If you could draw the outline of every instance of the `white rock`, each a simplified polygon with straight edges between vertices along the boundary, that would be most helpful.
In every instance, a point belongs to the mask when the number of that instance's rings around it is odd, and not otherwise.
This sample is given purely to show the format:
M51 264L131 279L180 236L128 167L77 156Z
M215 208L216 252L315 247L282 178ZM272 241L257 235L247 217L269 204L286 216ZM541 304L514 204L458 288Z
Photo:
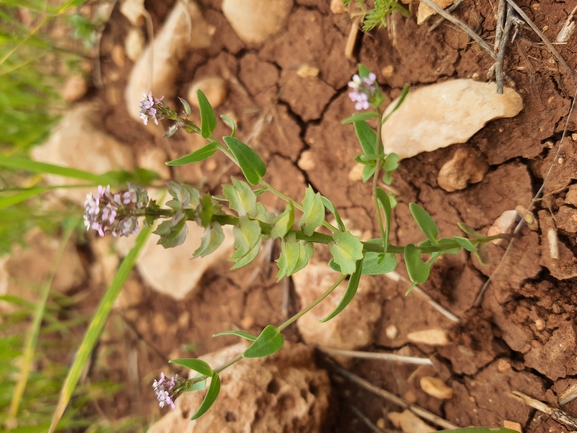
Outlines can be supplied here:
M436 13L434 10L424 3L420 2L417 14L417 24L420 25L425 22L428 18ZM442 9L444 9L454 3L454 0L431 0Z
M133 28L129 30L125 40L124 49L126 55L131 61L135 62L139 59L143 52L145 48L145 37L143 33L140 29Z
M320 71L318 67L307 65L302 65L297 69L296 73L298 77L303 78L309 78L309 79L318 77Z
M401 429L404 433L431 433L437 431L427 424L416 415L408 410L403 411L405 412L399 413L395 412L391 412L387 415L389 419L396 427Z
M159 236L152 234L148 239L136 264L138 270L144 281L156 291L178 300L182 299L194 290L206 270L217 262L227 260L232 253L232 248L234 241L234 235L230 226L224 226L223 231L225 235L225 239L219 248L208 256L191 259L194 252L200 245L201 239L204 234L204 229L195 223L187 222L188 234L184 243L174 248L165 249L162 245L157 245ZM134 243L135 237L122 237L117 240L117 246L122 255L126 255Z
M77 101L83 97L86 93L88 89L88 85L85 78L80 75L72 75L67 78L61 91L61 95L64 100L68 102L73 102Z
M32 149L31 154L35 160L84 170L99 174L109 171L122 169L130 171L134 168L132 152L129 147L124 146L101 130L102 121L99 106L85 103L77 105L65 115L46 143ZM95 188L54 189L54 194L60 197L68 199L82 205L86 198L86 194ZM73 185L86 182L53 175L45 175L46 181L51 185Z
M132 69L125 92L125 100L128 112L132 118L139 121L139 104L144 94L150 92L157 98L163 96L167 99L174 96L175 90L174 82L179 72L179 63L189 50L207 48L210 44L216 28L205 21L198 6L192 1L184 0L177 2L167 18L161 30L155 38L152 44L148 45Z
M399 334L398 328L394 325L388 325L385 330L385 334L388 339L393 340L397 338Z
M269 433L274 432L297 433L315 433L321 431L327 411L330 386L327 373L316 368L312 350L304 345L285 342L284 348L270 357L239 361L221 373L221 391L213 406L202 416L193 422L189 420L199 407L205 392L188 392L181 395L176 401L176 408L150 427L147 433L193 433L236 432ZM239 343L216 352L199 357L215 368L244 351L247 347L247 343Z
M422 390L429 395L436 398L441 399L451 399L453 396L453 389L445 384L440 378L425 376L420 379L420 385Z
M226 99L228 92L227 82L223 78L216 76L208 76L210 77L205 77L192 83L187 94L188 99L186 100L193 106L199 107L197 96L197 90L200 89L205 95L213 108L221 105Z
M315 159L313 154L311 150L306 150L304 151L303 151L297 163L297 164L302 170L307 171L313 170L316 166Z
M222 7L223 14L235 32L245 43L258 45L265 42L278 33L285 27L287 19L293 6L293 0L223 0Z
M130 22L134 26L142 26L144 23L144 16L145 12L144 4L144 0L123 0L120 6L120 11Z
M396 152L401 159L411 157L423 152L428 152L457 143L464 143L490 120L507 117L513 117L519 113L523 107L522 99L513 89L505 88L503 96L496 94L496 83L482 83L467 79L459 79L431 85L410 92L399 109L391 115L382 131L382 138L386 153ZM384 116L388 115L396 104L395 99L385 111Z
M494 235L511 233L512 229L513 229L520 218L519 213L515 210L509 210L504 212L497 218L493 224L489 229L487 233L488 236L494 236Z
M442 346L450 344L450 341L446 330L438 328L434 328L425 330L412 332L407 334L407 339L413 343L431 345L435 345Z
M360 282L356 296L346 308L336 317L325 323L318 323L334 310L340 302L346 289L347 281L343 282L338 288L321 303L297 321L299 332L306 343L338 349L351 350L358 349L371 343L375 324L381 315L381 309L380 302L381 292L375 288L370 278L364 276ZM301 305L306 306L328 289L338 278L340 274L332 270L325 264L309 264L307 267L293 276L295 291L300 300Z
M443 166L439 172L437 180L440 187L446 191L451 192L464 189L470 184L478 183L482 180L489 167L485 160L478 155L465 149L460 148L456 151L451 160L447 161Z

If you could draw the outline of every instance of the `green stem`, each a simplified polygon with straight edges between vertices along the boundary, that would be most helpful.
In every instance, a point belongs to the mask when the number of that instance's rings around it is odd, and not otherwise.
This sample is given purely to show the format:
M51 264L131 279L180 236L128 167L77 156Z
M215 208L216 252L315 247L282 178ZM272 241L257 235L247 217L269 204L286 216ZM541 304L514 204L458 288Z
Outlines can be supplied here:
M219 373L230 366L244 358L242 354L240 354L238 355L215 369L213 371L218 374Z
M305 314L307 313L321 302L328 296L343 282L347 275L342 275L337 281L318 298L305 308L287 320L277 328L280 333L287 327L296 321Z
M382 158L378 158L376 161L375 171L373 175L372 191L373 199L374 206L377 214L378 224L382 241L383 249L387 249L387 245L385 245L386 233L384 227L382 213L379 204L377 194L378 181L380 174L382 162ZM379 117L378 118L376 136L376 151L377 155L384 154L381 134L382 128L382 123L381 119L382 115L380 108L379 107L378 112Z

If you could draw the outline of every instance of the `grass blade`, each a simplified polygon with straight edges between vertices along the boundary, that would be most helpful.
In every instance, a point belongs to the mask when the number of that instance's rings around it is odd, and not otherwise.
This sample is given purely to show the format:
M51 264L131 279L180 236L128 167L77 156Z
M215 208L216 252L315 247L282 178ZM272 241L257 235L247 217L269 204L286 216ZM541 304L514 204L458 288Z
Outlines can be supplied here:
M152 231L152 228L143 228L136 240L135 245L123 261L100 303L92 321L87 330L70 369L61 391L60 398L51 422L49 433L53 433L69 402L86 363L97 341L111 311L114 303L124 283L135 264L139 254Z

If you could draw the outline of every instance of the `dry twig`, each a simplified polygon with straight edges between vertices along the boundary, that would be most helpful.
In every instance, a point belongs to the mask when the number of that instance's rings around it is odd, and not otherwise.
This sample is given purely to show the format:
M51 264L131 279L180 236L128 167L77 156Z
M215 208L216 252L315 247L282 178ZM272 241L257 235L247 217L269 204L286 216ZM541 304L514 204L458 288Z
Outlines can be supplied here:
M322 346L318 346L317 348L328 355L339 356L345 356L366 359L375 359L379 360L424 365L434 365L430 359L426 358L413 357L387 353L367 352L347 350L336 349Z
M545 413L549 415L556 421L564 424L568 426L573 430L577 430L577 419L572 417L565 412L559 409L551 407L542 402L517 391L513 391L512 396L517 398L521 400L526 405Z

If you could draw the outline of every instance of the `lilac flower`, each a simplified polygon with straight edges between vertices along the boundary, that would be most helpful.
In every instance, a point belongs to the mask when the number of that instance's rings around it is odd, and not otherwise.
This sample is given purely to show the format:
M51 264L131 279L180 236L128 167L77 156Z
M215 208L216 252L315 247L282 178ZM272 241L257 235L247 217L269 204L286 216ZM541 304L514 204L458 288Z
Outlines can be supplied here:
M113 195L110 190L110 186L104 187L99 185L96 197L92 193L88 193L85 203L84 223L87 230L96 230L101 237L110 232L114 237L123 236L128 236L139 232L137 216L139 210L146 208L149 202L147 193L144 189L132 184L128 184L128 191Z
M152 386L157 398L160 409L166 406L170 406L173 410L175 407L174 401L184 392L187 385L187 381L175 375L174 377L168 378L161 372L159 381L155 379Z
M140 111L139 116L143 121L144 125L146 125L151 118L157 126L158 124L158 120L162 120L163 116L159 116L159 112L164 106L163 100L164 96L159 99L153 97L150 91L148 95L144 94L144 98L140 101Z
M357 74L354 75L352 79L347 85L354 90L348 94L353 102L356 102L355 107L356 110L365 110L369 108L371 100L376 94L376 87L375 83L376 77L375 73L370 73L368 77L362 78Z

